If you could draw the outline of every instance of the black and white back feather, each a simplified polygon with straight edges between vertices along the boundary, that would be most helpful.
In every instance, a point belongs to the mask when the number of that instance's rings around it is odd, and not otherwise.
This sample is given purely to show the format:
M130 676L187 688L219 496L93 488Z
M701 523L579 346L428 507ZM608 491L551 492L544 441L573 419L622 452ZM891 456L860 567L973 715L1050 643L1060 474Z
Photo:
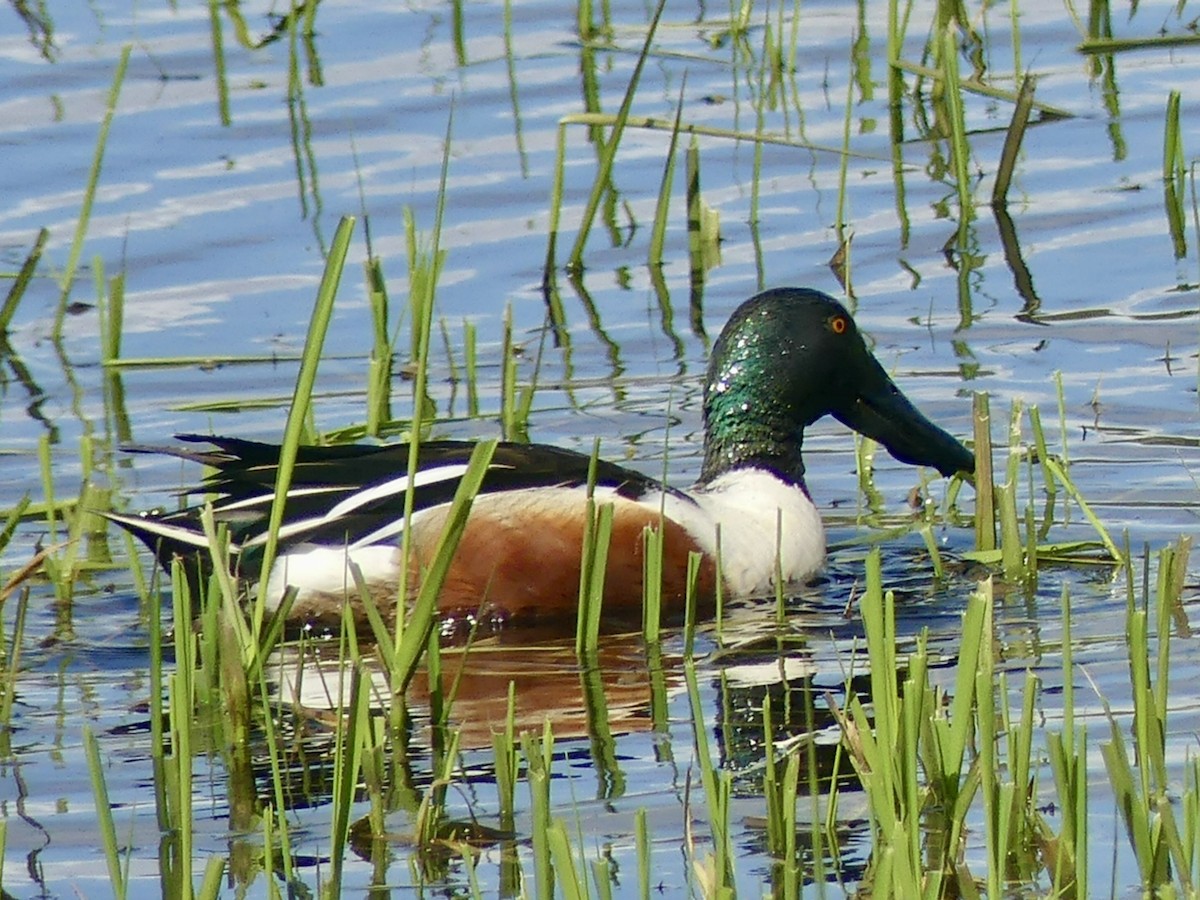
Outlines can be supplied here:
M380 544L397 545L403 529L407 493L412 492L414 513L451 502L476 445L468 441L424 441L419 448L417 475L410 486L408 476L408 444L301 446L298 450L279 536L279 552L300 544L355 548ZM131 452L163 453L211 467L214 471L186 494L213 494L214 520L227 526L242 575L255 575L261 548L265 545L280 452L279 445L234 438L181 434L178 441L209 444L208 448L133 446ZM591 457L571 450L545 445L502 442L497 445L478 492L482 494L541 487L577 487L588 484ZM134 532L167 567L174 556L192 560L208 546L200 520L201 504L174 512L131 515L112 513L107 517ZM687 495L663 487L657 480L604 460L595 461L595 486L633 500L664 489L681 498ZM205 552L198 565L207 565Z

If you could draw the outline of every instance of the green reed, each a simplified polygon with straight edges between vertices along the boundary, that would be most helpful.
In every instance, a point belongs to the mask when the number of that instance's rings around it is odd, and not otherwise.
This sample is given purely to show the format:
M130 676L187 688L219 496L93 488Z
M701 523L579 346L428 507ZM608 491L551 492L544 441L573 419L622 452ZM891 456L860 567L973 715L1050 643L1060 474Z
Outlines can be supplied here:
M192 732L193 714L196 704L196 639L190 628L192 599L182 566L177 559L172 566L172 599L173 639L176 669L166 676L166 711L168 751L163 758L163 806L159 811L159 823L172 834L172 864L164 876L173 893L182 896L191 893L194 855L192 841L195 818L193 811L193 769Z
M636 90L667 0L659 0L648 25L644 42L635 64L610 132L602 148L591 190L587 199L575 242L569 255L567 265L568 271L577 272L583 269L583 252L603 193L611 182L613 162L622 137ZM548 258L548 268L553 268L553 257ZM561 185L561 172L556 177L556 182Z
M692 659L697 627L699 623L699 604L702 598L698 595L699 577L704 560L702 554L696 551L688 551L684 604L683 652L686 659Z
M230 125L232 121L230 110L228 77L223 30L221 20L221 4L213 0L209 1L209 22L214 65L215 82L218 105L219 122L224 126Z
M1050 456L1049 444L1046 438L1038 406L1030 406L1029 411L1030 422L1034 443L1033 452L1041 473L1041 486L1044 491L1046 502L1043 518L1043 526L1039 533L1040 539L1045 537L1053 520L1054 510L1058 492L1058 484L1048 463Z
M694 845L687 848L694 870L693 875L703 879L702 889L707 896L734 887L734 851L731 831L730 804L732 797L732 777L728 770L717 770L713 763L706 728L706 721L700 697L694 659L685 654L684 672L691 713L692 732L695 752L713 849L711 854L700 858Z
M765 765L763 787L766 804L767 846L770 853L782 861L783 877L783 891L785 896L797 896L800 872L796 856L797 821L796 816L799 782L800 753L795 751L787 753L782 764L776 757L772 711L772 698L768 693L762 701L762 722Z
M222 894L223 880L227 860L221 856L212 856L206 864L200 887L195 896L199 900L215 900Z
M935 582L941 582L945 579L946 569L936 535L934 534L933 525L927 521L919 529L919 533L929 555L932 576Z
M587 123L596 131L604 125L612 125L608 136L594 135L601 152L596 173L568 265L568 271L579 271L583 248L600 204L601 196L610 183L613 160L628 118L631 104L665 1L661 0L648 28L643 48L639 55L618 112L615 116L601 116L604 121ZM556 154L549 206L549 220L547 251L544 267L543 281L547 286L553 282L553 274L557 270L556 251L563 201L563 189L565 174L566 135L568 126L579 119L575 116L568 116L560 120L556 136ZM599 108L592 66L585 66L585 76L591 73L584 88L588 95L587 107L590 112Z
M0 659L3 663L3 668L0 672L0 759L7 758L11 750L10 738L14 708L17 695L17 684L21 669L25 629L29 605L30 590L26 587L19 595L11 626L11 631L6 646L0 643ZM0 591L0 608L7 594Z
M441 210L436 214L432 234L427 238L428 246L423 246L413 211L407 206L404 213L405 223L406 252L409 287L408 299L411 328L410 333L410 357L414 364L420 366L422 342L428 338L424 335L425 323L433 321L432 308L441 271L446 259L446 252L440 245L441 223Z
M398 697L410 682L425 650L436 619L437 601L461 537L465 529L472 504L490 464L497 442L492 439L475 444L467 469L458 485L434 552L406 616L403 612L407 590L397 592L394 634L400 635L398 640L387 634L386 627L369 597L364 595L364 604L372 621L377 648L390 674Z
M871 715L856 697L838 715L851 759L869 796L875 841L864 882L875 896L944 896L946 891L975 896L974 876L962 858L971 811L982 801L986 896L997 896L1017 884L1052 883L1058 896L1087 896L1088 824L1087 733L1076 724L1070 598L1064 589L1062 600L1062 728L1047 730L1045 752L1056 801L1048 813L1034 747L1041 681L1032 671L1024 673L1019 708L1012 708L1008 673L999 671L991 624L992 592L986 581L970 600L965 613L953 688L946 696L929 682L930 666L923 635L903 666L897 656L894 600L880 585L877 550L867 560L867 588L861 603L871 675ZM1200 766L1191 766L1181 803L1167 764L1171 625L1180 618L1191 540L1184 540L1158 554L1156 590L1144 589L1142 604L1130 604L1126 630L1133 700L1131 754L1123 728L1104 698L1111 734L1101 751L1146 890L1190 895L1200 869L1195 824L1200 801ZM1050 822L1052 815L1061 822L1056 833ZM768 812L774 804L768 787Z
M976 549L965 556L990 565L998 565L1007 581L1031 586L1036 580L1039 564L1050 561L1108 565L1120 564L1126 556L1110 535L1107 528L1071 479L1064 455L1051 454L1037 407L1026 410L1019 401L1013 403L1009 419L1008 452L1002 475L997 479L993 469L989 403L984 395L976 395L974 416L976 469L974 480L976 491ZM1049 533L1055 519L1057 497L1061 491L1082 513L1095 533L1094 541L1048 541ZM1040 493L1046 500L1039 525L1033 498ZM1023 429L1026 415L1032 428L1032 446L1025 439ZM1060 401L1060 424L1066 420ZM1028 484L1021 490L1022 471Z
M964 77L959 73L959 88L964 92L995 100L1016 104L1019 97L1018 91L1008 89L984 82L975 77ZM910 73L921 79L928 80L938 84L943 80L944 76L940 69L936 69L901 58L894 65L898 71ZM1031 106L1044 118L1073 118L1074 114L1067 108L1057 106L1033 99Z
M500 418L502 434L505 440L528 442L529 422L541 367L546 331L542 332L531 382L518 386L518 364L522 354L513 336L512 312L511 305L506 305L504 319L501 355L501 377Z
M1056 370L1054 374L1056 393L1060 443L1058 454L1064 465L1069 466L1070 460L1066 406L1066 397L1061 370Z
M508 685L506 713L503 729L492 734L492 742L494 757L494 767L499 809L498 817L501 830L512 832L514 825L515 803L515 790L519 775L518 763L516 719L516 690L515 683L510 681Z
M348 670L344 667L347 661L343 655L338 669L349 678L350 690L348 699L340 693L337 713L344 726L336 729L333 756L333 788L331 800L330 839L330 874L326 889L327 895L334 897L340 895L342 874L350 828L350 815L360 777L369 730L368 719L369 714L368 705L369 691L367 674L357 665ZM346 642L342 640L343 654Z
M167 749L167 738L164 726L166 719L164 704L165 686L163 658L165 645L161 612L162 600L160 590L162 574L160 570L156 567L145 596L150 601L146 604L158 614L147 615L147 625L149 656L148 682L150 687L148 705L150 718L151 756L154 772L154 795L160 830L167 827L165 784Z
M679 132L694 137L709 137L746 143L756 143L837 155L842 152L841 144L823 144L784 134L734 129L683 121L679 125ZM568 115L559 120L559 133L563 134L565 126L582 126L589 129L612 127L617 119L615 114L596 112L582 112ZM632 128L669 134L675 128L674 119L630 115L625 121L626 130ZM850 156L856 159L878 161L884 158L872 153L851 151ZM1012 92L1000 92L1005 96L1016 97ZM557 221L551 208L551 222ZM563 163L559 159L555 165Z
M1142 601L1128 605L1126 631L1133 704L1132 755L1128 747L1125 731L1106 699L1102 698L1110 729L1109 740L1101 743L1100 749L1145 891L1157 895L1193 895L1200 875L1200 840L1196 834L1196 811L1200 809L1200 769L1192 762L1181 803L1177 798L1178 788L1170 774L1167 761L1167 737L1171 732L1169 719L1171 626L1180 604L1191 541L1187 539L1160 551L1153 597L1145 577ZM1148 553L1142 564L1148 572Z
M1020 25L1020 15L1019 0L1010 0L1009 11L1009 18L1010 32L1012 36L1013 54L1012 70L1015 76L1019 76L1023 72L1022 57L1022 41ZM1024 83L1021 88L1024 89Z
M992 551L996 545L991 436L990 398L986 393L976 392L973 396L973 425L974 439L976 504L975 529L975 548L981 551Z
M467 415L473 418L479 416L478 367L477 329L473 321L465 320L463 324L464 366L467 394Z
M504 55L514 127L514 138L520 162L520 172L522 179L529 176L528 155L525 142L517 79L517 60L513 35L512 0L504 0L503 9L503 21Z
M452 24L451 28L456 64L461 67L468 65L468 58L466 50L465 27L465 17L462 0L454 0L451 4L451 18Z
M593 654L598 646L607 562L613 526L614 505L610 502L597 502L594 493L601 441L596 437L589 462L584 531L582 541L576 629L576 652L581 655L585 653Z
M435 755L435 768L433 781L424 795L417 811L414 829L418 846L424 848L432 847L445 830L445 799L448 786L453 783L454 770L457 765L460 733L457 729L451 731L443 751Z
M298 447L306 431L313 388L320 359L355 222L353 217L345 216L340 221L329 251L324 272L317 293L294 390L292 403L284 429L276 475L275 494L268 523L267 538L262 557L261 572L270 573L277 551L279 529L282 523ZM251 616L251 633L256 638L261 633L267 604L266 594L268 579L264 577L260 581ZM252 662L259 652L256 642L251 641L245 648Z
M966 226L974 216L974 204L971 188L971 176L969 168L970 150L967 135L963 94L958 65L957 40L957 30L948 24L941 34L940 57L943 93L949 136L949 145L959 206L959 241L964 240Z
M842 137L842 151L839 155L838 186L837 202L834 229L841 244L846 242L845 231L847 223L846 213L848 200L847 185L847 178L850 156L851 133L854 114L853 108L854 82L853 78L848 78L843 114ZM848 279L842 278L843 287L849 283ZM849 50L853 57L853 44Z
M361 726L364 736L364 743L361 764L361 790L369 806L365 821L366 826L372 839L372 857L377 859L381 852L382 845L380 838L387 833L386 814L398 805L391 798L389 760L385 718L374 714L372 707L381 700L374 692L368 700L368 709ZM359 653L352 663L361 671L367 671L374 661ZM368 676L367 686L371 684Z
M52 543L57 543L59 539L58 530L59 526L58 505L55 499L51 445L49 435L40 435L38 443L38 452L39 472L41 480L45 507L45 523Z
M595 29L592 0L580 0L576 5L576 24L578 35L581 41L589 41L593 38Z
M996 173L992 196L992 204L998 206L1005 205L1025 132L1032 112L1036 80L1033 76L1027 75L1021 79L1020 86L1010 123L1006 132L1005 139Z
M599 900L613 900L613 884L615 872L613 863L607 858L601 856L591 859L590 864L593 881Z
M675 171L676 155L686 88L686 71L682 79L674 120L665 157L647 255L647 264L652 267L662 267L664 258L663 253Z
M553 895L554 872L549 841L549 831L552 819L550 809L550 782L553 757L553 735L550 723L547 719L540 738L529 731L521 735L522 749L526 764L526 781L530 792L531 839L534 868L534 879L535 897L549 897Z
M440 641L436 629L432 629L427 636L425 653L423 658L428 690L428 708L432 747L436 756L440 756L443 751L444 737L449 728L449 711L453 701L454 686L448 693L444 686ZM467 653L463 653L463 662L465 666Z
M261 669L255 686L260 702L261 717L259 721L263 730L263 741L270 770L269 783L271 800L264 802L260 812L263 830L264 872L280 871L285 883L292 885L295 881L290 832L287 815L288 806L283 781L283 749L276 731L276 710L273 706L264 673ZM273 862L274 850L276 838L280 848L278 866Z
M1026 573L1025 545L1020 536L1020 526L1017 514L1016 488L1010 481L994 487L997 499L997 510L1000 528L999 542L1000 546L1000 563L1005 579L1010 582L1020 582Z
M121 341L124 329L125 278L122 272L106 282L104 277L103 260L98 256L92 265L96 280L97 308L100 327L101 364L108 366L120 357Z
M47 228L41 227L32 247L25 258L0 306L0 343L9 331L9 327L20 301L33 277L50 234Z
M1088 897L1088 782L1086 726L1076 727L1074 711L1074 665L1070 592L1064 584L1061 601L1062 621L1062 718L1060 730L1045 730L1046 750L1056 792L1061 820L1061 830L1056 836L1039 810L1035 820L1039 840L1048 850L1046 864L1057 896Z
M720 264L720 223L719 210L710 207L703 199L700 178L700 152L697 140L693 136L685 155L686 170L689 250L689 266L693 284L701 283L709 270Z
M651 840L645 807L640 807L636 810L634 821L635 844L638 863L638 896L644 900L648 900L651 896Z
M779 70L772 68L772 60L778 58L772 47L772 37L769 19L763 29L763 44L759 55L760 65L755 68L757 98L753 105L755 134L761 134L765 128L766 116L766 109L771 91L768 80L767 70L771 67L774 74ZM752 229L757 227L760 221L759 209L761 192L762 155L763 145L759 140L753 143L753 156L747 220Z
M1186 241L1184 235L1185 225L1184 199L1186 180L1186 156L1184 150L1180 122L1180 91L1172 90L1168 97L1164 130L1163 168L1164 202L1168 225L1174 247L1175 257L1180 260L1187 255Z
M898 664L895 636L895 608L892 594L882 589L877 548L867 557L867 587L860 602L871 675L872 716L854 694L846 711L837 713L852 762L868 794L875 838L868 878L877 896L938 896L955 870L952 863L965 836L964 822L975 788L966 776L966 753L975 732L972 712L981 680L976 678L980 665L990 666L991 589L972 595L965 616L954 691L947 705L928 685L928 655L922 636L903 670ZM920 839L927 804L941 812L942 837L923 848ZM902 684L896 673L907 670Z
M553 818L550 823L547 840L551 860L553 864L556 888L566 900L583 900L589 896L585 877L581 871L565 825L561 819Z
M1120 562L1126 556L1115 542L1099 517L1070 478L1065 468L1058 460L1048 457L1046 461L1047 468L1064 491L1075 503L1092 526L1105 550L1109 559Z
M647 526L643 531L643 584L642 633L647 644L657 645L661 639L662 629L662 614L663 558L665 537L661 524L658 528Z
M1200 43L1200 35L1190 32L1184 33L1128 38L1117 38L1110 36L1094 36L1081 41L1076 48L1079 53L1095 56L1101 56L1115 53L1152 48L1161 48L1192 45Z
M383 425L391 420L391 394L395 348L395 337L391 332L389 320L389 300L382 262L372 251L370 245L369 230L365 230L368 241L368 255L364 265L368 304L371 313L372 331L372 343L368 363L367 386L367 409L366 436L380 437Z
M576 648L579 653L592 653L598 648L608 554L612 537L614 506L609 502L598 503L590 496L586 500L585 527L583 539L576 637Z
M427 388L433 314L437 281L445 257L441 245L453 121L452 115L448 118L430 246L425 254L418 254L415 224L410 212L405 218L408 249L412 361L415 366L412 410L406 471L408 482L414 484L419 465L420 442L424 434L428 402ZM424 584L411 611L413 629L408 628L409 621L401 611L410 594L408 579L412 554L411 527L414 509L414 491L405 494L404 529L402 533L398 584L394 601L396 611L390 642L376 626L377 641L387 649L395 693L401 694L411 678L432 626L436 595L449 565L453 547L447 553L443 542L439 542L437 565L442 574L434 586ZM455 509L457 525L449 518L443 529L444 538L455 531L460 535L474 494L474 489L467 495L456 492ZM472 471L477 489L494 447L488 447L472 456ZM478 453L486 453L487 460L478 463ZM400 723L393 721L394 732Z
M302 217L312 217L314 233L320 246L324 249L324 240L321 232L322 206L316 155L312 144L313 126L309 117L305 88L306 80L317 88L323 83L319 61L312 42L312 32L317 4L306 3L292 9L282 17L281 24L285 30L287 41L287 81L286 106L297 191ZM226 5L225 9L240 27L239 39L243 42L247 39L244 20L238 7ZM308 61L307 72L302 74L300 45L302 44ZM301 8L305 10L303 28L299 27Z
M82 731L83 741L91 781L102 847L114 898L124 898L127 894L127 880L130 855L127 851L123 865L117 838L98 742L90 725L84 725Z
M68 299L82 253L84 239L86 235L98 185L109 134L132 50L132 46L127 44L121 50L107 99L84 192L80 210L66 264L61 279L61 294L53 332L56 341L61 338Z

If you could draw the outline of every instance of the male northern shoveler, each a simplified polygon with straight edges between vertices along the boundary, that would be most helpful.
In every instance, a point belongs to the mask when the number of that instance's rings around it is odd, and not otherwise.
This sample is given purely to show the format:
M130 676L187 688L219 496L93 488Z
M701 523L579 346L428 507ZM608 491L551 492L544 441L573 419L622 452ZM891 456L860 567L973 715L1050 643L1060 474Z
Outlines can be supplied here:
M900 462L931 466L944 475L974 472L974 456L957 440L930 422L904 397L869 350L844 306L812 289L782 288L760 293L737 308L714 345L703 391L704 459L699 483L685 492L618 465L601 462L595 468L595 497L613 503L614 516L605 585L605 611L640 609L644 527L664 527L664 602L678 609L684 595L688 551L703 553L699 587L703 595L715 591L717 536L720 531L721 576L728 597L772 592L777 567L787 583L804 581L818 571L825 553L823 525L805 484L802 444L805 427L827 413L883 445ZM493 455L438 601L442 617L479 615L496 622L574 616L579 588L590 457L553 446L501 443ZM409 445L300 447L279 539L279 555L269 575L268 596L278 603L288 585L297 587L291 619L336 624L345 602L360 603L346 560L357 563L373 596L389 610L398 585ZM183 435L181 440L206 442L216 449L166 451L217 469L198 491L215 492L214 516L229 525L233 557L242 576L256 581L280 453L278 446L230 438ZM474 444L466 441L431 441L421 443L411 524L411 586L431 559L447 510ZM149 545L165 566L178 555L197 571L207 546L196 507L164 515L109 515Z

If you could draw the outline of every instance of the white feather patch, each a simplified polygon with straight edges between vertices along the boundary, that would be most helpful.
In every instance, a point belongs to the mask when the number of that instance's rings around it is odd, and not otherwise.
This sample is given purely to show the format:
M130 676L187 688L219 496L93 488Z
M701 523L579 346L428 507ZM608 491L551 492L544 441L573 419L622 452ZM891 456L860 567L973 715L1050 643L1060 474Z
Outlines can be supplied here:
M110 520L126 525L135 531L148 532L168 540L172 540L202 549L208 548L209 544L203 532L190 527L171 524L148 516L133 516L111 513L106 515ZM231 552L238 552L238 546L231 546Z
M715 557L717 546L716 535L720 526L722 576L730 592L735 596L752 596L769 592L774 587L777 552L784 583L805 581L820 569L825 557L825 533L819 514L809 497L799 488L785 483L766 470L747 468L726 472L709 484L689 492L696 503L665 494L664 514L685 528L707 554ZM662 496L641 499L642 505L657 509Z
M272 567L267 588L268 603L273 607L277 606L289 584L299 589L297 600L303 600L308 595L357 596L357 586L348 564L350 560L359 568L366 584L398 583L398 549L393 546L373 546L352 550L347 548L310 545L298 545L279 557Z
M390 496L401 495L409 489L409 476L404 475L356 492L333 506L322 515L289 522L280 527L278 534L279 540L286 540L314 529L334 523L340 518L367 504ZM434 468L418 472L412 483L415 488L460 478L467 470L466 464L454 464ZM243 546L247 548L264 545L268 536L266 531L244 542ZM360 546L362 542L356 542L356 546Z

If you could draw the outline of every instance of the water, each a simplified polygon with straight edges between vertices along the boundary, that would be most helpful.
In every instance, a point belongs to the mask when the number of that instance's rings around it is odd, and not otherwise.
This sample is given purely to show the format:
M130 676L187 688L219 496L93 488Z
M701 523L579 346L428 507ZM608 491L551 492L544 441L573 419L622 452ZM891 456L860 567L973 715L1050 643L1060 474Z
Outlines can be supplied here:
M54 496L79 495L85 437L95 449L95 480L128 510L163 505L198 474L164 458L122 456L119 443L162 443L181 430L278 440L326 247L340 215L366 213L397 318L406 294L404 209L431 230L447 127L452 131L438 309L455 362L437 345L431 374L442 436L496 435L503 318L510 306L526 383L542 359L529 430L532 439L588 450L598 434L605 455L657 473L668 440L673 480L685 485L699 470L699 382L709 341L737 303L761 286L800 282L845 297L827 264L838 248L839 155L785 145L700 138L703 200L721 214L721 258L692 303L680 159L662 272L669 304L657 294L645 257L669 136L631 127L615 159L613 202L602 206L578 285L559 275L567 339L544 341L543 275L558 122L592 103L616 113L645 33L643 6L616 3L612 46L581 46L573 8L535 1L514 6L509 52L501 3L463 7L463 58L456 58L453 11L442 4L322 6L289 94L289 36L270 7L240 8L252 46L242 46L230 8L217 14L225 56L229 125L221 124L210 21L204 10L104 3L48 9L49 29L9 17L0 39L0 267L15 271L43 226L51 237L0 353L0 509L43 495L37 448L48 440ZM1039 405L1055 448L1061 445L1055 373L1060 373L1072 477L1111 530L1155 547L1198 528L1198 232L1189 180L1180 255L1168 228L1161 177L1163 113L1170 88L1183 91L1182 140L1190 160L1200 142L1191 47L1153 47L1094 59L1075 51L1082 34L1061 8L1021 6L1019 64L1038 76L1037 100L1071 114L1037 123L1026 135L1005 221L980 204L962 252L952 252L958 211L944 147L925 137L928 101L903 105L902 176L894 178L886 91L885 5L802 4L794 76L763 90L764 9L743 41L725 35L725 9L668 8L631 114L670 122L682 91L686 123L765 133L838 149L850 114L845 214L855 315L906 392L951 433L970 434L970 392L990 392L1000 442L1011 402ZM4 887L17 895L106 891L80 726L98 733L119 835L131 841L135 893L157 893L157 835L151 794L146 619L116 534L93 537L70 603L34 581L0 801L7 826ZM687 871L679 852L693 737L678 665L665 665L666 730L652 731L643 681L627 697L607 673L605 729L575 694L530 701L529 724L573 710L581 727L561 735L554 803L561 815L591 798L616 817L647 807L664 890L682 892ZM1124 588L1102 569L1059 567L1044 573L1033 596L1007 595L995 609L1006 668L1044 677L1043 714L1056 719L1062 584L1074 596L1076 657L1118 710L1128 709ZM857 622L840 614L862 569L860 548L835 549L828 578L794 604L786 653L793 692L839 684ZM753 723L777 650L719 654L711 635L702 644L701 693L716 757L737 773L754 764ZM363 279L348 265L318 382L316 427L329 430L362 422L371 331ZM952 656L961 609L978 570L934 586L910 540L886 546L885 581L903 591L902 635L930 627L933 646ZM811 486L838 542L866 533L848 433L823 421L806 441ZM127 42L131 53L61 338L53 339L64 273L116 60ZM228 833L225 776L216 757L199 758L198 862L245 847ZM103 367L96 299L97 268L126 280L122 360L191 357L193 365ZM978 199L987 197L1012 106L972 93L966 107ZM581 125L566 128L564 232L557 255L564 262L596 170L597 150ZM1134 887L1137 874L1106 794L1095 789L1093 883ZM1192 635L1173 641L1173 752L1187 747L1197 724L1191 677L1200 655ZM304 880L314 885L328 833L328 807L315 802L293 812ZM986 36L989 79L1005 88L1017 61L1006 7L973 22ZM1187 33L1171 2L1113 11L1119 36ZM752 895L771 868L760 834L736 814L739 886ZM887 513L898 516L919 474L880 455L875 478ZM481 416L469 417L461 375L464 319L479 326ZM22 523L0 559L3 580L53 538L41 518ZM852 884L870 848L864 818L846 817L842 877ZM465 764L484 773L457 809L489 815L488 752L467 750ZM627 820L596 826L631 872ZM479 861L480 880L494 893L507 864L489 849ZM771 611L748 610L735 634L769 634ZM916 9L904 57L917 60L929 24ZM971 546L969 531L951 527L939 533L951 554ZM1077 508L1054 539L1091 536ZM370 883L370 865L352 861L346 878L357 888ZM761 799L744 789L737 813L761 815ZM1098 717L1099 703L1079 682L1077 704ZM398 381L393 412L406 416L409 385ZM461 861L435 876L461 885ZM566 665L558 680L577 691L580 676ZM412 873L398 861L388 878L408 884ZM351 256L366 256L361 227ZM740 732L725 717L743 709ZM1094 784L1106 777L1095 753Z

